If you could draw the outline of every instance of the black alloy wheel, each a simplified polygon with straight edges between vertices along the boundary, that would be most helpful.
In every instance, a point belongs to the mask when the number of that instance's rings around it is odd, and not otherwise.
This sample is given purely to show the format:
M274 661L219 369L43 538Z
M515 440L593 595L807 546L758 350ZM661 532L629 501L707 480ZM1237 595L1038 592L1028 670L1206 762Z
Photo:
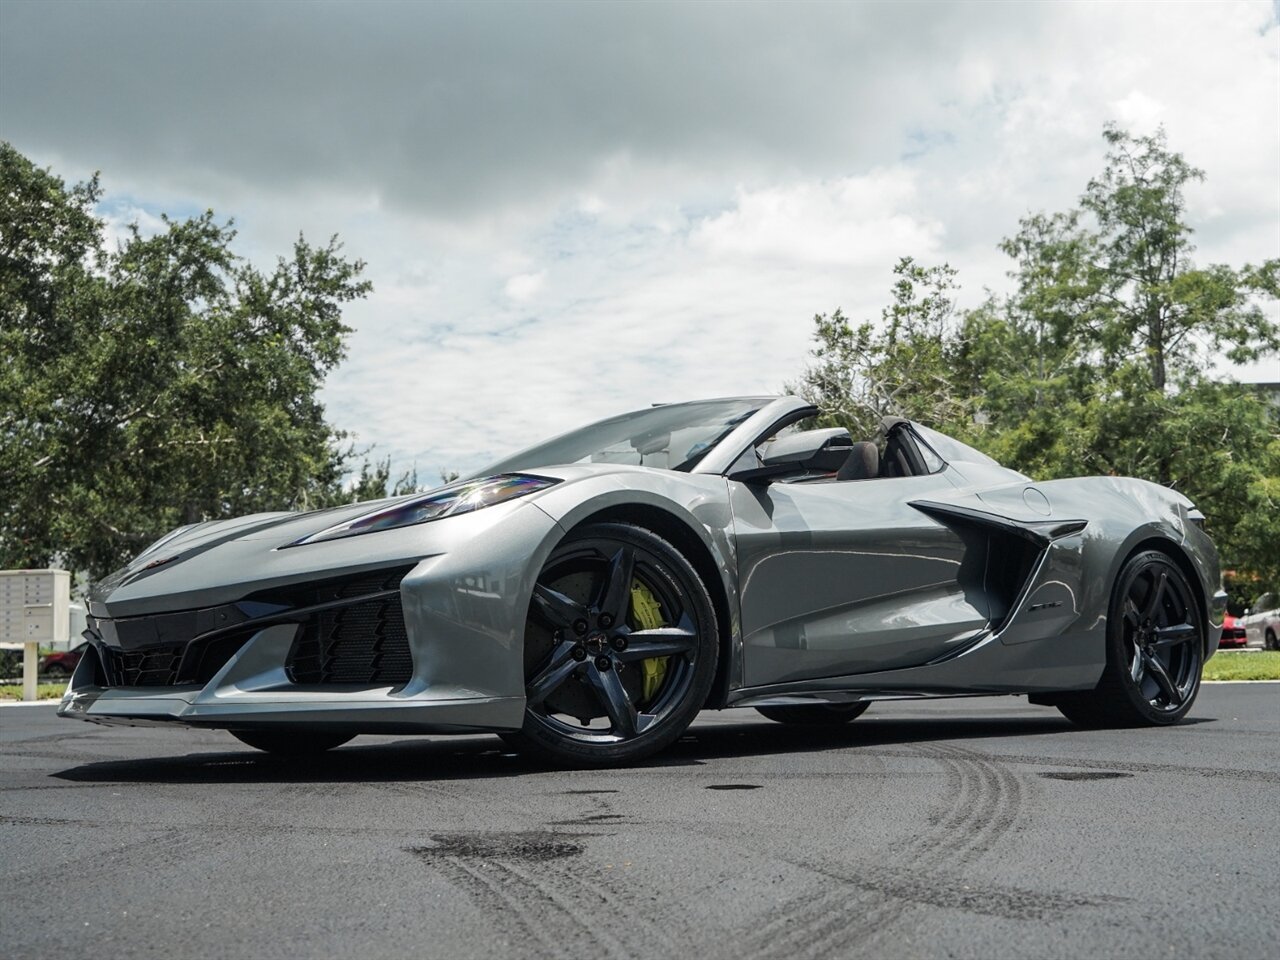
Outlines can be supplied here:
M565 765L605 765L632 762L666 747L686 729L706 700L715 673L718 651L716 615L705 588L691 564L671 545L651 531L626 523L597 523L574 530L551 554L538 578L529 609L524 648L527 707L522 731L502 735L519 750Z
M1204 627L1193 588L1180 568L1163 552L1151 550L1134 555L1123 567L1114 587L1107 628L1107 663L1098 686L1093 691L1063 695L1056 703L1066 718L1085 726L1169 725L1178 721L1190 710L1199 689L1204 653Z
M277 756L288 757L300 757L316 755L337 747L353 739L354 735L313 731L302 729L280 730L228 731L237 739L250 746Z
M836 725L850 722L863 714L869 706L869 702L855 702L843 704L811 704L768 706L756 707L757 711L768 719L785 724L798 725Z

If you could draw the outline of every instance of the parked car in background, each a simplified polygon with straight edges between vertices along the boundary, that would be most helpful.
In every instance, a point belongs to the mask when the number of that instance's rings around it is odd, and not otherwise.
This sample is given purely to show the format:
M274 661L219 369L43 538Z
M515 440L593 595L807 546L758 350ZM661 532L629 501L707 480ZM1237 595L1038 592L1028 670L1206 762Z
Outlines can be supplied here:
M1241 618L1227 614L1224 619L1223 633L1219 644L1220 648L1233 647L1245 647L1247 642L1247 635Z
M1248 644L1260 646L1267 650L1280 650L1280 594L1273 592L1267 592L1258 597L1249 608L1244 611L1244 615L1241 619L1245 630Z
M51 653L40 659L38 670L39 675L60 678L70 677L79 661L87 645L86 643L82 643L69 651Z

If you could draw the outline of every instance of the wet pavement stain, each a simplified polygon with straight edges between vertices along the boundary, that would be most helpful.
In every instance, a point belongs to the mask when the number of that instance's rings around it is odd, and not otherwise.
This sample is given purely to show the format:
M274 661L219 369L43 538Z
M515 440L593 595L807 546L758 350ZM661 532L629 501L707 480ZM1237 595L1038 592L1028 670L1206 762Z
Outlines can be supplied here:
M606 813L586 816L581 818L553 821L548 824L552 826L589 826L602 823L613 823L627 820L626 815Z
M442 834L431 836L435 846L415 846L404 849L427 861L449 858L462 859L501 860L512 862L542 862L580 855L584 847L563 834L551 832L536 832Z
M1061 772L1043 772L1038 775L1042 778L1069 781L1083 781L1116 779L1132 777L1132 773L1116 771L1065 771Z

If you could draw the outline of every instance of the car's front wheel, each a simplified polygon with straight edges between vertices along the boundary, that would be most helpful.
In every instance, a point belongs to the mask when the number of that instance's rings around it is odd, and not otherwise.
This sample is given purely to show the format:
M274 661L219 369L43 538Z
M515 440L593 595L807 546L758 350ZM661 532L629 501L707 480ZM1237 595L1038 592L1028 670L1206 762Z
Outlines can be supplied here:
M714 678L718 653L717 619L707 591L690 562L665 540L647 529L624 523L596 523L574 530L551 554L537 578L527 620L524 648L527 707L522 730L503 737L523 752L569 765L608 765L634 762L668 746L688 727L704 703Z
M1269 628L1266 632L1264 640L1264 646L1266 650L1273 651L1280 650L1280 642L1278 642L1276 634Z
M303 730L265 731L234 731L229 731L235 738L252 747L275 755L292 757L316 755L337 747L353 739L353 735L337 733L327 733Z
M1062 713L1073 722L1086 727L1113 726L1166 725L1177 722L1190 710L1199 688L1204 649L1204 630L1193 588L1177 564L1164 552L1153 550L1138 553L1124 565L1115 583L1107 625L1107 661L1099 685L1092 691L1060 695L1054 702Z

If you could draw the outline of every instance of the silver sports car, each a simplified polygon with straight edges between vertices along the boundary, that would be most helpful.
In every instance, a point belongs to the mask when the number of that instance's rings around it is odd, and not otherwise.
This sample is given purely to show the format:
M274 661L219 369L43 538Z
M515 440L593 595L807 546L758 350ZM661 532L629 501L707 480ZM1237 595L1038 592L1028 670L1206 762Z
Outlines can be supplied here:
M307 513L272 513L185 526L162 538L92 591L86 650L60 707L61 716L112 724L182 724L223 728L252 746L286 754L330 749L361 733L499 733L523 751L572 765L634 762L673 742L701 709L748 706L783 724L836 724L858 717L873 700L1022 693L1084 725L1160 725L1178 722L1196 699L1203 661L1216 651L1225 607L1216 552L1199 511L1179 493L1140 480L1101 476L1037 483L914 421L887 420L877 437L855 441L841 429L801 429L818 409L796 397L745 397L661 405L592 424L510 456L468 478L422 494Z

